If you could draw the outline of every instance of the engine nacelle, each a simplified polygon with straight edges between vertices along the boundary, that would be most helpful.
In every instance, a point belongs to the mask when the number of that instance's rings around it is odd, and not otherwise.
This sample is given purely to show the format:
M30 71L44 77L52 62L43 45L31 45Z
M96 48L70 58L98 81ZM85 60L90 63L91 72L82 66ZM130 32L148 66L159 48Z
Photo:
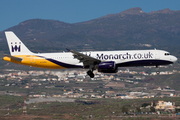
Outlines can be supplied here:
M114 61L108 61L104 62L101 62L98 66L98 72L109 73L116 73L118 70Z

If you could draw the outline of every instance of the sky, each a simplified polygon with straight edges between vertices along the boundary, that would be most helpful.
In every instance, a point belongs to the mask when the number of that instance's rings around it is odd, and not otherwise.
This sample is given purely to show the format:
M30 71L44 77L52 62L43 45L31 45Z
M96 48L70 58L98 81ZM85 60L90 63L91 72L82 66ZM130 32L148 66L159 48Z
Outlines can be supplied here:
M27 20L39 18L40 19L46 19L57 20L68 23L76 23L90 20L98 18L104 16L108 14L114 14L119 13L126 10L130 8L139 7L145 12L148 13L152 11L156 11L168 8L171 10L176 10L174 11L180 10L180 0L0 0L0 31L2 31L19 24L20 23Z

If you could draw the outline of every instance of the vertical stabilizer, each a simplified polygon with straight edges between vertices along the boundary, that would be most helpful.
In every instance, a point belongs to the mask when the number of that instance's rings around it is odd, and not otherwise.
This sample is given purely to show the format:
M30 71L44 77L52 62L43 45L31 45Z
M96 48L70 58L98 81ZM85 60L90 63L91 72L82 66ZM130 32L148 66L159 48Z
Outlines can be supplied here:
M21 40L11 31L6 31L5 33L7 41L9 48L10 54L13 55L28 55L33 53L21 42Z

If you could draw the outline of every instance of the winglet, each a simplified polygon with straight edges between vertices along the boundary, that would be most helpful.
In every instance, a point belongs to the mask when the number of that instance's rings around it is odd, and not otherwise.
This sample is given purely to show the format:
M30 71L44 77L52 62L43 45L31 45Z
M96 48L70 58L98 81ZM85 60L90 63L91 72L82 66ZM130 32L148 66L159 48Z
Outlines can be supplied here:
M67 52L70 52L70 49L66 48Z

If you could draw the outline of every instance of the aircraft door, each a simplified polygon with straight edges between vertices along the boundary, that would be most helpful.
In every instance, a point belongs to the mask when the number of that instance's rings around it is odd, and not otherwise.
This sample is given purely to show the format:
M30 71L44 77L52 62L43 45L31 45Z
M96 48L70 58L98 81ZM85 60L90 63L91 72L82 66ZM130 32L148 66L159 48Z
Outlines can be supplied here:
M159 59L160 57L160 55L158 51L156 51L155 54L155 59Z
M35 64L35 57L31 57L31 63L34 64Z

